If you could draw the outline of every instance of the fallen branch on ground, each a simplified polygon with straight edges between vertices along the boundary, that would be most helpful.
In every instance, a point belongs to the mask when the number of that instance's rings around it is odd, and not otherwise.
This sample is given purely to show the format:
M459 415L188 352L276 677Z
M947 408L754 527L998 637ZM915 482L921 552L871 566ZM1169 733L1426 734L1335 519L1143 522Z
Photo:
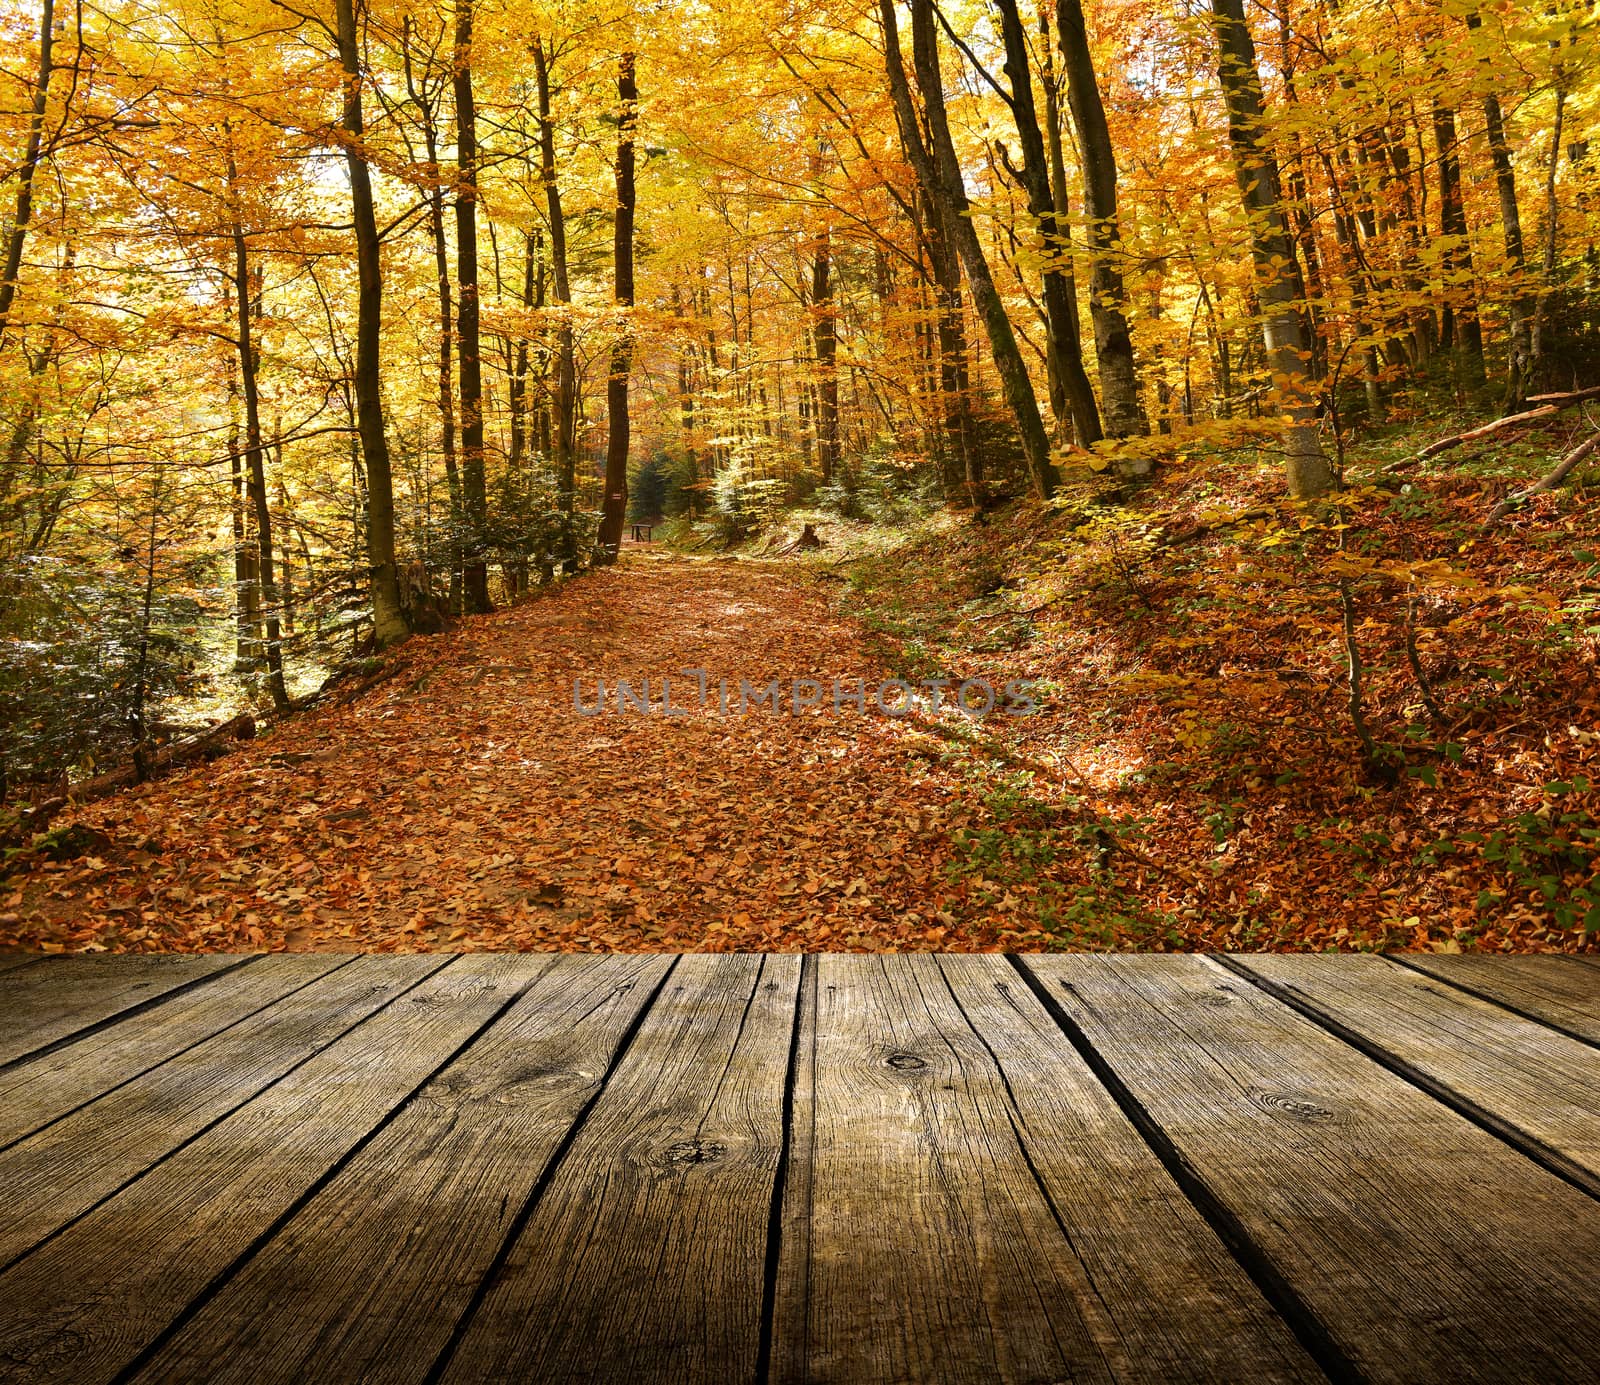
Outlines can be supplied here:
M1555 416L1567 408L1592 399L1600 399L1600 386L1577 391L1531 396L1527 402L1538 407L1494 420L1489 423L1438 440L1425 447L1413 456L1396 461L1383 470L1390 473L1404 469L1468 442L1479 440L1510 428L1532 424Z
M24 845L37 833L47 830L53 817L68 806L68 798L57 795L36 804L24 803L14 804L0 811L0 850Z
M1556 404L1565 406L1593 399L1600 399L1600 386L1571 391L1547 393L1529 396L1525 402L1537 404Z
M147 765L147 778L198 759L211 758L230 748L234 742L252 739L256 733L256 719L249 713L241 713L193 737L174 743L151 756ZM70 796L74 803L86 802L137 782L139 772L131 765L92 778L71 787Z
M1577 466L1600 447L1600 432L1595 432L1568 452L1558 466L1532 486L1507 496L1494 507L1484 521L1484 528L1491 527L1513 508L1537 494L1551 490L1560 485Z

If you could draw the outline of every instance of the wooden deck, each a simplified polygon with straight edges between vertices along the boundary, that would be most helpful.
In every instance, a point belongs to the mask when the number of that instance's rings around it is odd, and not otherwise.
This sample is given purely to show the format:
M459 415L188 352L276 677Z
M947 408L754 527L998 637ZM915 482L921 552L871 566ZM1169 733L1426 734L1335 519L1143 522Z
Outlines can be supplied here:
M1600 1380L1600 962L1585 958L1368 957L558 956L0 958L0 1381L349 1381L880 1382Z

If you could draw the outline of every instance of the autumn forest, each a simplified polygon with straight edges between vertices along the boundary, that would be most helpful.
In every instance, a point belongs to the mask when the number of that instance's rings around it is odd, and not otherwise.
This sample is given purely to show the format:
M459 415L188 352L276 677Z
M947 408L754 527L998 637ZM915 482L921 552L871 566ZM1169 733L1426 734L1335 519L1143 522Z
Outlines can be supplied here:
M1592 949L1600 932L1600 793L1593 782L1600 651L1600 15L1581 0L740 0L8 0L0 19L0 940L53 950L192 947L1363 947ZM735 680L901 679L895 710L801 706L761 717L578 716L571 688L688 669ZM973 716L923 689L970 678L1027 684L1033 715Z

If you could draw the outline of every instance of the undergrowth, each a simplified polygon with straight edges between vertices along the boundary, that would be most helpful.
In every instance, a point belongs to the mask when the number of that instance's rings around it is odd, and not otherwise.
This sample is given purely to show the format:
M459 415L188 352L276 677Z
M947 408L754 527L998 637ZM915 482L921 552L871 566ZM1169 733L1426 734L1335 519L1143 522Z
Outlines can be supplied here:
M1313 509L1279 499L1273 473L1220 453L1167 461L1140 492L1108 496L1101 481L1073 489L1048 506L1026 501L985 519L947 514L810 560L838 583L839 605L876 634L898 675L1035 679L1042 714L1001 725L997 733L1037 770L1019 783L1005 760L971 754L961 767L971 812L949 869L977 883L974 901L1025 897L1042 930L1071 947L1593 948L1600 937L1600 726L1600 528L1592 517L1593 471L1486 530L1483 519L1503 493L1545 471L1560 440L1539 436L1386 473L1443 429L1436 419L1356 448L1343 493Z

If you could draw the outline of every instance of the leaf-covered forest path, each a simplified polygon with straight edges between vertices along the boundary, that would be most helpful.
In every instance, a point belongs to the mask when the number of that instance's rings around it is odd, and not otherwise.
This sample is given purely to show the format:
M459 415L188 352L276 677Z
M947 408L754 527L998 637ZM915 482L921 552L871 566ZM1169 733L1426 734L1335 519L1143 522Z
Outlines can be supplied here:
M311 710L217 761L85 807L72 817L110 838L97 853L34 869L0 905L0 942L55 949L738 949L1038 946L1004 899L998 913L969 899L969 882L949 879L958 784L910 743L906 724L831 703L794 717L761 708L737 715L738 680L884 677L860 630L833 614L813 580L777 566L632 554L621 565L434 638L402 646L400 671L351 704ZM690 715L577 714L574 679L592 706L596 680L659 678L702 667L712 679L707 707L696 706L694 678L675 676L672 696ZM715 686L728 678L735 708L719 714Z

